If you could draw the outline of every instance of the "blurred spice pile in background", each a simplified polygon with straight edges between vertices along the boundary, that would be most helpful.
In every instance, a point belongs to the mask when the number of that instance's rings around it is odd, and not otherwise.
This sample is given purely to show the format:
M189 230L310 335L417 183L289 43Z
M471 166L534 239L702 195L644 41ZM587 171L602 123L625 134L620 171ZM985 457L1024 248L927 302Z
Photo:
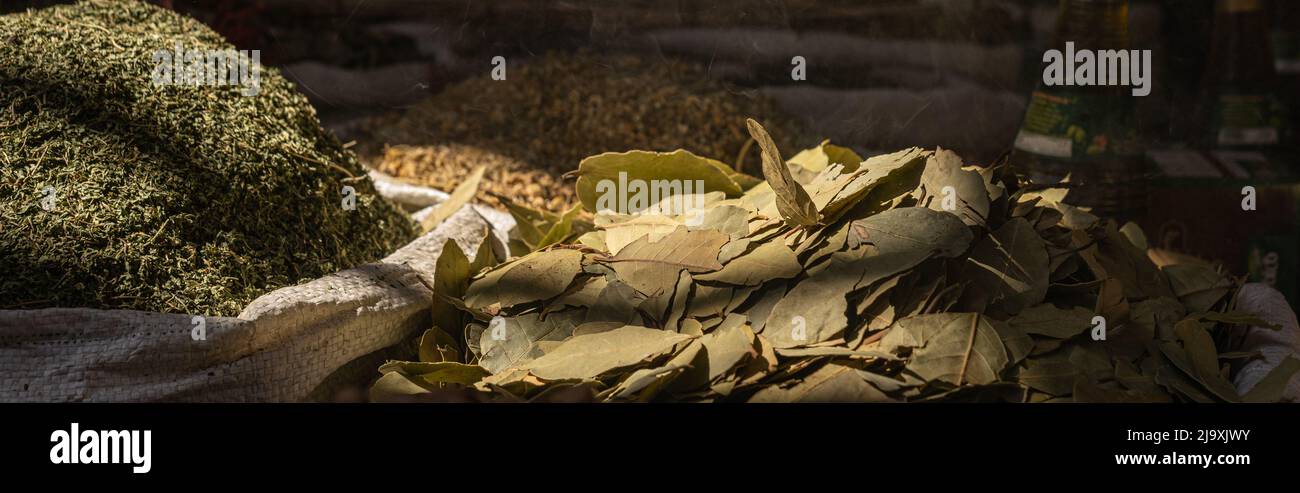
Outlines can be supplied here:
M383 172L451 191L476 165L488 165L487 179L479 198L490 204L499 205L489 192L512 197L530 206L556 211L573 202L572 183L561 183L557 177L576 168L580 159L603 152L636 149L670 151L678 148L733 164L742 157L751 171L757 170L758 154L740 155L747 139L743 120L750 114L787 136L781 144L788 149L795 145L796 126L776 109L772 101L753 92L745 92L709 78L705 67L677 60L621 56L570 55L553 53L517 67L509 66L506 80L497 81L486 75L460 82L398 116L377 117L359 142L357 151L369 165ZM418 146L382 149L386 145Z

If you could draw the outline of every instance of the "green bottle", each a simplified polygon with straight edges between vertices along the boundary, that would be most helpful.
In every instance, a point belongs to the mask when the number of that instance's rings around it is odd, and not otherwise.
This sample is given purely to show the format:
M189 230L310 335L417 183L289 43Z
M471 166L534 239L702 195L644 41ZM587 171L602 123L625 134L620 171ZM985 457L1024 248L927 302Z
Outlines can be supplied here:
M1213 34L1208 61L1201 85L1202 93L1197 113L1200 130L1196 140L1202 147L1214 149L1246 149L1265 150L1275 148L1288 138L1286 112L1277 91L1278 78L1275 70L1270 37L1270 22L1264 0L1216 0Z
M1043 79L1032 94L1010 158L1010 164L1037 184L1057 183L1068 178L1072 188L1065 200L1076 205L1091 207L1097 213L1122 219L1134 218L1144 210L1146 180L1145 163L1139 147L1134 116L1136 102L1133 87L1119 83L1101 84L1049 84L1051 67L1045 54ZM1066 75L1075 78L1074 55L1083 50L1094 52L1129 52L1128 18L1129 0L1061 0L1057 27L1051 49L1064 54ZM1144 69L1148 84L1151 77L1149 64L1135 64L1134 69Z

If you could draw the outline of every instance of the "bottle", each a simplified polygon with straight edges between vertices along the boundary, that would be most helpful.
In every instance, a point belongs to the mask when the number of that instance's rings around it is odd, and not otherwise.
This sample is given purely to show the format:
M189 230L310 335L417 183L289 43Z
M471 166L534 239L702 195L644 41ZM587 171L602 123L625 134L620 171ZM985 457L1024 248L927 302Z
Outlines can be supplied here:
M1272 1L1273 13L1269 16L1274 19L1272 45L1274 60L1274 67L1277 77L1278 94L1289 117L1288 127L1290 139L1283 139L1282 146L1289 146L1293 156L1300 155L1300 9L1296 9L1294 5L1282 5L1286 2Z
M1196 116L1200 129L1196 139L1202 147L1211 149L1266 150L1274 148L1287 139L1287 116L1277 91L1278 87L1270 36L1271 23L1268 17L1264 0L1216 0L1213 33Z
M1069 178L1070 190L1065 200L1075 205L1090 207L1094 213L1123 220L1139 217L1145 205L1146 167L1139 145L1134 117L1136 102L1131 87L1120 84L1096 85L1049 84L1047 71L1032 94L1010 158L1010 164L1036 184L1053 184ZM1079 50L1129 50L1128 22L1129 0L1061 0L1056 30L1051 48L1065 54L1066 70L1071 70L1072 54Z

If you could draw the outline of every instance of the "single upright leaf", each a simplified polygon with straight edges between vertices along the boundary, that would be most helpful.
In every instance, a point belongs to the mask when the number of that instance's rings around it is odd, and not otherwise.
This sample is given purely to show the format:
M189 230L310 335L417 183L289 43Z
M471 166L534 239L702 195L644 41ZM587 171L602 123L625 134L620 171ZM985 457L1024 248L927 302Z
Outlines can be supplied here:
M747 119L746 123L751 136L758 144L762 152L763 174L775 193L776 205L783 219L790 224L804 226L818 224L819 213L811 198L801 185L796 182L782 159L776 146L767 132L759 123L752 119Z
M460 184L454 190L446 200L436 206L426 217L421 220L421 226L423 231L427 232L431 230L455 213L472 199L476 193L485 171L485 167L479 166Z
M470 262L456 242L452 239L448 239L444 244L435 264L433 289L436 294L433 298L431 308L431 317L435 327L448 327L455 331L459 331L463 326L463 314L458 308L447 302L445 298L459 298L464 295L469 278L472 273Z

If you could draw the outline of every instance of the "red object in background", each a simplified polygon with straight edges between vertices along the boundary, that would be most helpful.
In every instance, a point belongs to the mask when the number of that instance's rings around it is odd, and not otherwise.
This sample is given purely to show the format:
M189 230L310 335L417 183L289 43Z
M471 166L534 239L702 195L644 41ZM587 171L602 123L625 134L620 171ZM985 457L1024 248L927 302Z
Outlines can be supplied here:
M263 0L222 0L198 2L181 0L179 8L174 0L150 0L155 4L199 19L219 33L239 49L261 49L263 29L257 17L266 10Z
M213 10L216 17L208 24L215 30L221 34L237 47L243 49L258 49L262 39L262 30L257 18L266 9L262 0L219 0Z

